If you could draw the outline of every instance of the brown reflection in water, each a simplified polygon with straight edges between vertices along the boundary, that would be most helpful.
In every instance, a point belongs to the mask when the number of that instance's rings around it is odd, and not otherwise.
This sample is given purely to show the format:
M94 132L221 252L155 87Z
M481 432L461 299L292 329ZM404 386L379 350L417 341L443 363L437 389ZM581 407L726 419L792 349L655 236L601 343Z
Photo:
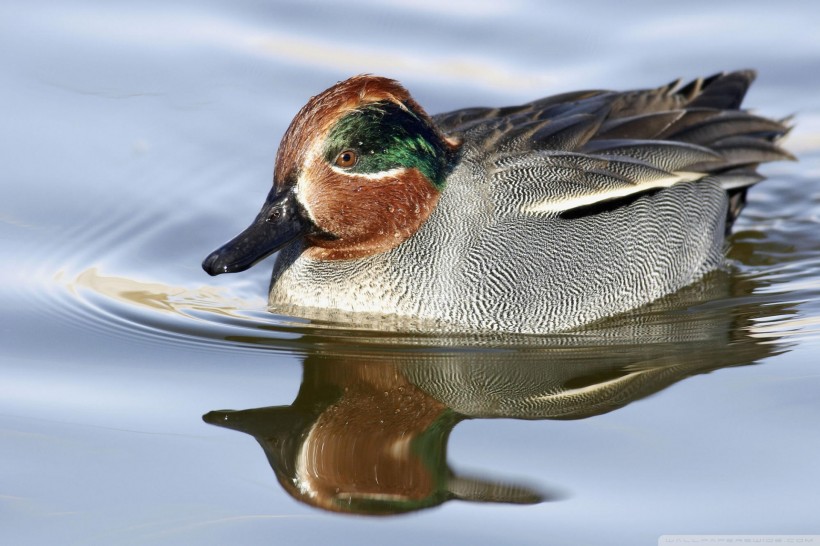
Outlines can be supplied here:
M435 451L442 451L452 422L452 415L443 404L413 386L393 368L375 364L342 366L333 369L337 386L345 391L340 397L319 415L304 442L299 457L299 478L303 488L319 499L341 495L349 500L370 498L408 503L422 502L436 491L439 478L433 468L428 469L419 457L414 456L413 443L420 441L432 446Z
M260 442L282 486L296 499L327 510L374 514L390 514L411 511L437 505L450 499L520 503L540 502L544 497L530 488L454 475L446 463L446 448L451 429L464 417L454 412L443 403L407 380L399 366L380 360L340 360L317 355L307 359L302 387L293 405L237 411L213 411L204 416L206 422L251 434Z
M235 411L214 411L204 415L205 422L251 434L260 442L280 483L294 499L326 510L365 514L394 514L435 506L452 499L514 503L536 503L548 497L531 487L456 475L447 464L447 444L451 431L461 420L479 418L578 419L609 412L652 394L690 376L732 366L750 364L787 349L772 333L761 334L758 327L769 317L794 314L789 306L754 297L756 282L721 273L637 313L621 316L576 334L538 340L533 346L518 344L490 350L422 349L390 344L383 334L371 340L360 334L352 338L308 335L302 339L308 350L301 389L292 405Z

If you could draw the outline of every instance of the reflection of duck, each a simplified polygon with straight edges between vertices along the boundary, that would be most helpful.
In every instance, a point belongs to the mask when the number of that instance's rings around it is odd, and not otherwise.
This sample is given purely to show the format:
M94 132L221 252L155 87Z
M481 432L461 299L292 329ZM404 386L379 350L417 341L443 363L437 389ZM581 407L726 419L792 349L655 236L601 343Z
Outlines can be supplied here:
M330 362L323 360L315 365L306 362L302 388L292 406L264 408L242 411L215 411L204 416L207 422L254 435L264 449L280 483L292 496L309 504L335 511L386 514L416 510L436 505L453 498L480 501L531 503L541 500L541 495L527 488L454 475L446 463L446 445L452 427L463 418L406 380L398 368L378 362Z
M567 329L637 307L685 286L722 263L724 233L743 207L746 189L761 178L753 171L757 163L791 157L773 143L787 130L783 123L752 115L738 108L754 75L747 71L698 79L681 88L676 83L650 90L623 92L594 91L571 93L502 109L475 108L429 117L396 81L363 75L344 81L311 99L297 115L284 136L277 157L273 190L255 222L235 239L209 256L202 265L211 274L240 271L280 248L270 292L271 307L314 318L353 318L339 313L390 315L422 321L437 329L542 333Z
M666 301L667 313L643 315L643 328L654 335L631 344L609 337L623 325L613 324L601 332L606 344L591 343L592 337L563 337L564 345L520 347L491 351L427 350L367 345L365 337L356 338L356 345L340 344L337 338L313 336L305 340L310 352L304 363L303 384L293 405L236 411L218 410L205 415L206 422L252 434L264 449L280 483L296 500L333 511L374 514L398 513L434 506L451 499L525 503L538 501L539 495L529 488L461 477L451 472L446 461L447 443L452 427L465 418L578 419L608 412L657 392L689 376L725 367L751 363L781 350L771 340L753 338L752 324L765 313L786 314L790 311L751 303L714 314L711 309L686 313L685 321L670 321L676 302ZM713 300L727 289L728 275L718 275L702 286L702 299ZM383 336L372 342L386 343Z

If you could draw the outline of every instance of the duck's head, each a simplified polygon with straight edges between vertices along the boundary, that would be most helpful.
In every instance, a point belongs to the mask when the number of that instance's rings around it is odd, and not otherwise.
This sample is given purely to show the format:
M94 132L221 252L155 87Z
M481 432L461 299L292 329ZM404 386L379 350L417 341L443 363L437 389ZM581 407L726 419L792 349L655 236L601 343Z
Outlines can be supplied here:
M367 75L350 78L311 98L292 121L279 146L275 167L273 187L260 213L246 230L206 258L202 267L211 275L242 271L293 241L303 237L306 254L315 259L352 259L390 250L414 234L433 210L456 156L458 144L440 133L430 118L399 83L389 79Z

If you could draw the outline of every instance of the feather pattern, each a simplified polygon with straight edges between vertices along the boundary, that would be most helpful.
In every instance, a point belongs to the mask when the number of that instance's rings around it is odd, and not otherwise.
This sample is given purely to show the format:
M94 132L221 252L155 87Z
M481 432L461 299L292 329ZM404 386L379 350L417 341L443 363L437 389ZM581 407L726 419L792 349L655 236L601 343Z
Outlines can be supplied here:
M727 188L739 189L741 179L751 184L760 179L728 175L731 169L779 159L794 159L773 142L789 130L782 122L761 117L737 109L755 74L750 70L697 79L682 87L677 81L655 89L625 92L585 91L536 101L520 106L501 109L475 108L441 115L433 118L446 134L460 138L479 148L485 157L486 172L504 203L498 210L507 210L509 202L518 204L522 212L555 214L574 208L625 197L683 182L692 182L711 175L720 180L726 173ZM565 159L572 161L572 166L566 167ZM519 188L509 188L516 180Z
M683 86L678 81L653 89L624 92L586 91L567 93L507 108L468 108L431 117L440 132L462 147L431 214L414 235L389 251L350 260L314 260L305 257L303 243L295 243L280 252L273 273L269 304L277 311L326 320L363 322L365 316L381 327L446 331L483 331L541 333L571 329L640 306L686 286L723 263L724 234L742 208L747 188L761 179L754 169L760 162L791 158L776 142L788 129L785 121L768 120L738 109L754 73L743 71L697 79Z

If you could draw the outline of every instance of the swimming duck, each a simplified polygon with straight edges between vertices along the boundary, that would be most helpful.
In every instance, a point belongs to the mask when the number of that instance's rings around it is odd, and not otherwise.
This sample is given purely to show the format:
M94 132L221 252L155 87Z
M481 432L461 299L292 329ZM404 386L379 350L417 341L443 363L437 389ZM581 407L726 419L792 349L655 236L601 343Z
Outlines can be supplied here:
M638 307L690 284L724 263L724 237L744 205L747 188L763 179L754 169L760 163L793 157L775 144L788 130L784 120L764 119L739 108L755 73L740 70L647 90L570 92L507 108L469 108L430 117L397 81L365 74L350 78L311 98L295 117L281 141L276 158L273 187L259 215L245 231L207 257L202 266L210 275L242 271L278 250L269 292L270 309L312 318L384 317L386 321L424 324L438 331L483 331L545 333L566 330Z

